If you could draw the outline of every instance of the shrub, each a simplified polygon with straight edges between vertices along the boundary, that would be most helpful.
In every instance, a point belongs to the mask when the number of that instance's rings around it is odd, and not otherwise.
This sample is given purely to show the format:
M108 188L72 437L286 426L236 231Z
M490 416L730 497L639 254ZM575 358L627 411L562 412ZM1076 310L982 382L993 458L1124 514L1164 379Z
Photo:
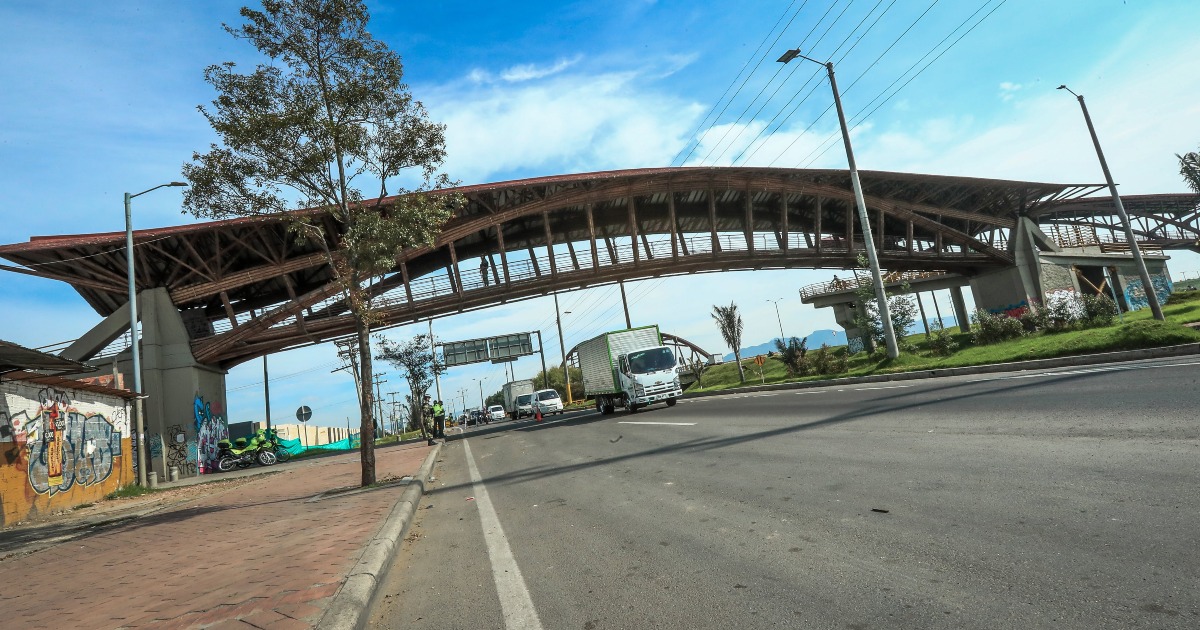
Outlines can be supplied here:
M829 374L832 367L832 359L828 344L823 344L817 351L812 361L812 368L815 373L822 375Z
M1079 321L1081 313L1080 305L1074 295L1064 296L1049 298L1047 307L1048 325L1043 329L1048 330L1066 330L1072 328Z
M958 346L949 331L939 322L934 322L930 329L930 339L927 344L932 355L937 356L950 356Z
M1018 319L1001 314L995 314L983 309L978 309L973 316L975 328L972 332L972 341L977 345L985 345L1019 337L1024 333L1024 327Z
M1087 327L1099 327L1111 325L1118 316L1118 307L1112 299L1104 295L1085 295L1080 298L1082 304L1083 322Z
M1018 317L1026 333L1027 332L1043 331L1051 328L1051 320L1050 315L1046 307L1040 305L1034 304Z

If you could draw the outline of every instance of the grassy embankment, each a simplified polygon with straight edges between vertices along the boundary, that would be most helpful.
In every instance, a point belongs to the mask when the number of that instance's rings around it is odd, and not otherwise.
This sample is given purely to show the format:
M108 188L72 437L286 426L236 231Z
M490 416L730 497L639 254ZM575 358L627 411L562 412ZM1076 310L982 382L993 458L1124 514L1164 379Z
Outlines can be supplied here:
M1200 331L1183 326L1200 320L1200 290L1174 293L1164 308L1165 322L1153 322L1148 308L1125 314L1124 321L1106 327L1055 332L1039 332L1001 343L979 346L973 344L969 333L952 335L959 346L954 353L945 357L931 356L923 333L907 337L908 342L916 348L902 354L895 360L874 361L864 352L848 358L846 372L834 375L788 378L785 367L776 357L767 357L761 375L752 357L742 357L747 385L824 380L834 378L960 367L1155 347L1200 342ZM731 362L710 368L703 376L703 388L692 386L687 392L722 390L740 386L736 365ZM808 358L812 358L817 348L810 348ZM835 350L840 354L846 352L843 345Z

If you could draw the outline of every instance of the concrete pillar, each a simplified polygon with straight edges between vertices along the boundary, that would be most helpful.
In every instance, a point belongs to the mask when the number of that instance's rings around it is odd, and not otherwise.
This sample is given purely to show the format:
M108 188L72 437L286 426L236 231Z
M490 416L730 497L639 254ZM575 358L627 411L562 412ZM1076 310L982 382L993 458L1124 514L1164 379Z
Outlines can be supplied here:
M225 369L197 363L191 352L190 338L181 316L164 287L142 291L139 295L143 379L145 424L148 441L161 437L163 446L149 463L149 470L158 471L161 479L168 478L170 466L177 466L182 477L215 471L216 441L228 438L228 419L226 410ZM126 351L119 361L119 368L127 374L131 369L131 361Z
M962 287L952 287L950 291L957 321L961 332L965 333L971 331L970 321L965 302Z

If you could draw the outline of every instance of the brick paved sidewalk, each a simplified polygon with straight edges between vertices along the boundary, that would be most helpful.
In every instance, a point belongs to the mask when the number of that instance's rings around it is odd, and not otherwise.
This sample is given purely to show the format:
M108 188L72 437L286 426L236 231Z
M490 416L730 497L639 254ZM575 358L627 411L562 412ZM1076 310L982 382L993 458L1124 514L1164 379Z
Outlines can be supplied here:
M281 464L279 474L268 475L241 486L204 497L26 555L0 561L4 584L0 589L0 628L259 628L280 629L313 627L407 486L397 484L362 492L326 495L318 501L309 500L325 491L358 486L361 475L357 452L291 468ZM432 447L419 444L376 450L378 480L416 474Z

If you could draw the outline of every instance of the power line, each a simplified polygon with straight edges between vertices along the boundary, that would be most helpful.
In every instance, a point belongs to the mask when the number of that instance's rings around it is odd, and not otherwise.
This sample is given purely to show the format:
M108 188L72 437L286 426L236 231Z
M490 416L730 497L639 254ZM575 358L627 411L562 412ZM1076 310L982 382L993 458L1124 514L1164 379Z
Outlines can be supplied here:
M907 86L960 41L972 32L998 9L1005 4L1008 0L1001 0L993 8L945 48L882 101L868 112L862 113L870 103L852 118L858 120L849 129L854 130ZM983 10L993 0L986 0L983 4L957 27L907 70L882 92L873 99L871 103L875 101L894 85L949 38ZM818 154L806 163L805 168L813 163L832 147L832 143L827 140Z
M700 136L696 136L700 130L710 118L713 112L741 77L745 70L763 48L771 34L795 4L796 0L793 0L792 4L781 14L780 18L764 38L755 51L747 60L738 74L733 80L722 95L713 105L702 121L698 124L692 135L697 137L695 144L690 140L684 148L692 146L682 161L678 159L683 152L682 147L671 163L684 163L690 158L700 142ZM761 65L766 56L765 54L758 62L742 84L729 100L714 120L719 120L720 116L724 114L725 110ZM787 30L803 8L807 5L808 0L804 0L803 4L796 11L783 29L779 33L776 38L767 49L773 48L782 35Z
M722 145L732 129L740 123L748 111L758 100L775 79L783 70L783 66L779 66L776 71L767 82L756 96L749 102L735 121L726 128L725 132L719 140L713 146L703 160L701 160L701 164L710 163L709 160L715 150ZM845 6L842 11L829 25L818 40L812 45L817 46L853 4L854 0L850 0ZM805 36L802 40L801 45L803 45L829 14L837 5L842 0L835 0L818 21ZM796 71L792 68L788 76ZM723 156L728 147L720 153ZM712 126L716 127L716 120ZM741 135L739 131L738 138Z

